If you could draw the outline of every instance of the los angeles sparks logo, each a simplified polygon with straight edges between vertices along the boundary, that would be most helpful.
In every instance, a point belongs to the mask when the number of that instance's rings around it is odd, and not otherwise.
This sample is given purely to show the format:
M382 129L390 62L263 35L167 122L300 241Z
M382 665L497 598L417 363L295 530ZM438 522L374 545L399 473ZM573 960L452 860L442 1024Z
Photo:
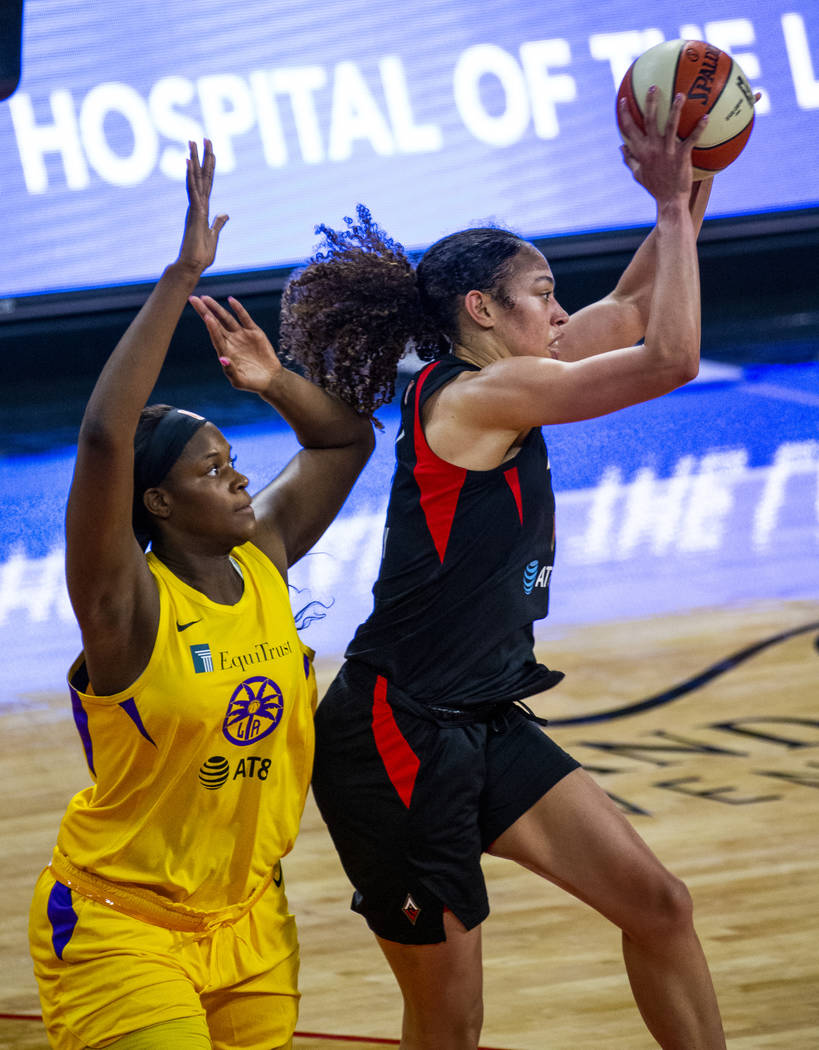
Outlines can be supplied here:
M222 728L224 736L233 743L241 746L254 743L270 734L280 722L283 711L283 696L280 688L272 679L262 676L253 676L242 681L231 696Z

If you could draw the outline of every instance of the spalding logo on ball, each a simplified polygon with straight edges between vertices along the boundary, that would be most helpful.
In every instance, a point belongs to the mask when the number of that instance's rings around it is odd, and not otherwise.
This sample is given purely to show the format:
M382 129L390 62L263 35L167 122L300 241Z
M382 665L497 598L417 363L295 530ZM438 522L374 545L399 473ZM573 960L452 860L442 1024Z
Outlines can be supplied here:
M695 179L701 179L720 171L734 161L746 144L754 124L754 94L744 73L730 55L706 42L693 40L671 40L652 47L632 63L621 83L617 98L618 128L620 112L620 98L626 98L628 111L640 129L645 130L644 113L648 88L655 84L659 90L657 119L660 130L665 128L671 102L677 93L686 95L678 127L679 137L686 138L705 114L709 114L709 121L692 154Z

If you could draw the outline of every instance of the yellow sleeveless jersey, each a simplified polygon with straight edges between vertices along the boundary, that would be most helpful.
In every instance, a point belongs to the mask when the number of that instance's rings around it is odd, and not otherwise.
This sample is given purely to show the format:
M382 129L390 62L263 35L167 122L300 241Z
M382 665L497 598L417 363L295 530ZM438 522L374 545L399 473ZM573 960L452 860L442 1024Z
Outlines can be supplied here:
M148 666L128 690L108 697L90 694L82 653L68 674L73 711L94 784L74 797L61 823L53 867L59 879L67 869L160 905L217 915L257 896L271 880L281 882L278 860L293 847L312 769L316 691L311 650L299 642L285 582L272 563L249 542L231 552L245 580L242 597L233 607L215 603L174 576L152 553L146 556L160 593L160 619L155 647Z

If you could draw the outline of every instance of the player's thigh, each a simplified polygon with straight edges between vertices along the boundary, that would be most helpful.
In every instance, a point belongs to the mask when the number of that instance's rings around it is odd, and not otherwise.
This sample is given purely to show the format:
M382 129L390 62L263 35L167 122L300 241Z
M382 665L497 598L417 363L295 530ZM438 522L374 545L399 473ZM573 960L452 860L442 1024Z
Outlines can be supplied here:
M517 862L565 889L594 908L622 928L637 934L648 926L655 934L659 924L686 921L690 912L690 899L684 885L667 870L612 801L583 769L576 769L561 780L492 843L491 853Z
M450 911L444 915L445 940L435 944L402 944L377 937L378 942L398 982L410 1013L426 1031L427 1038L434 1039L436 1027L460 1029L466 1026L479 1031L482 1019L482 946L480 925L468 930Z
M31 952L40 993L43 1018L52 1046L62 1050L103 1045L108 1041L163 1022L204 1015L195 987L195 972L187 964L181 944L185 937L121 914L108 907L76 894L55 879L48 868L38 880L31 908L29 930Z
M205 1017L199 1016L164 1022L131 1033L106 1045L105 1050L213 1050Z
M294 994L271 993L266 991L255 992L246 989L233 994L222 994L211 998L204 996L213 1050L290 1050L298 1014L298 996Z
M298 1015L299 951L295 921L289 910L282 880L274 882L249 912L234 924L217 929L208 948L210 980L201 993L201 1001L206 1013L214 1050L268 1050L290 1046Z

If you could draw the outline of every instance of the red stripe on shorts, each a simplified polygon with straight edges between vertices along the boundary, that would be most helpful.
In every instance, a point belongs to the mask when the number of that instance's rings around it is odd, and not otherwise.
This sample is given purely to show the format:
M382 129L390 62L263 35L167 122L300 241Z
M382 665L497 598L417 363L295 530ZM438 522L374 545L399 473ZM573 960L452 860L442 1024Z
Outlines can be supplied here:
M373 732L376 745L390 780L406 807L409 808L420 761L406 740L397 724L392 710L387 700L387 679L378 675L373 694Z

